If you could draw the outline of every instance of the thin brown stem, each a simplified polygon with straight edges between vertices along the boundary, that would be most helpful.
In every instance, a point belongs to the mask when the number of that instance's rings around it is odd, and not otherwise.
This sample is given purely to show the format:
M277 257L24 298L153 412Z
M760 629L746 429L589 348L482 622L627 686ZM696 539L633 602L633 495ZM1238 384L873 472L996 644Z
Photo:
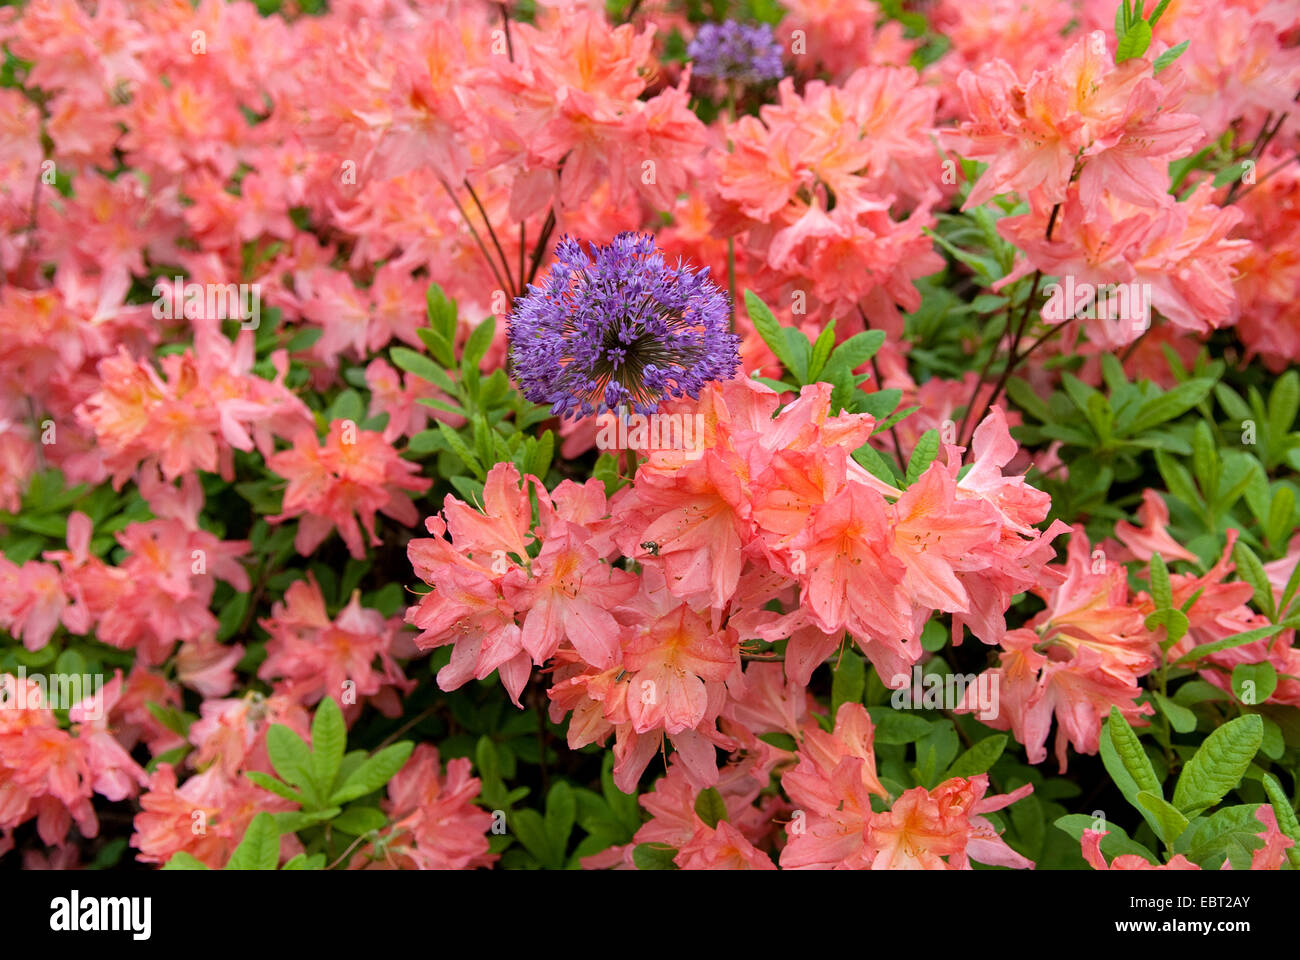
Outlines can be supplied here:
M457 209L479 248L495 279L502 289L509 289L509 285L504 281L496 264L456 195L448 183L440 177L439 181Z
M509 263L488 217L484 207L470 182L466 178L463 182L482 218L490 238L500 258L502 267L508 282L507 292L513 297L517 295L517 291L510 273Z

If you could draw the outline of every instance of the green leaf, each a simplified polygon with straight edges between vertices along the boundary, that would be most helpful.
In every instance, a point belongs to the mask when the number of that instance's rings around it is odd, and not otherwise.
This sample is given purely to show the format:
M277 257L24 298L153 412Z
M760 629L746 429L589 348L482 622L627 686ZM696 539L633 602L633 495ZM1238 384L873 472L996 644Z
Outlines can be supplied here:
M1153 75L1157 75L1173 63L1189 47L1189 41L1183 41L1177 45L1168 49L1157 57L1153 65ZM1169 1L1165 0L1165 4Z
M1195 647L1184 654L1175 662L1174 666L1192 662L1210 654L1254 642L1271 636L1281 631L1284 627L1278 626L1268 626L1250 630L1216 641Z
M308 798L316 798L317 792L312 775L312 762L311 751L299 735L288 727L280 724L272 724L268 730L266 738L267 751L273 767L282 780L301 789Z
M513 832L528 852L544 867L553 868L557 866L557 861L562 860L562 854L557 854L553 848L543 818L537 811L525 808L514 812L511 819Z
M411 754L414 744L408 741L403 741L391 745L377 752L358 767L331 796L329 802L333 805L341 805L380 789L399 771Z
M545 824L552 848L559 860L563 858L576 816L576 803L572 789L566 781L555 781L547 796L546 805Z
M1154 427L1180 416L1202 401L1212 388L1215 381L1207 378L1199 378L1186 381L1144 403L1124 432L1126 436L1136 436Z
M274 870L278 864L280 849L280 833L271 814L262 811L255 816L248 827L242 840L223 869L228 870Z
M900 479L891 465L881 454L868 444L864 444L853 453L854 459L873 476L894 487L900 483Z
M332 697L326 696L319 702L311 728L312 745L311 764L312 775L322 794L327 794L332 790L346 746L347 732L341 710Z
M835 349L827 365L852 372L868 361L879 351L885 340L885 332L878 330L871 330L859 333L847 339Z
M1263 786L1275 813L1279 830L1296 843L1286 850L1287 857L1292 866L1300 869L1300 823L1292 806L1277 780L1270 774L1265 773L1262 779Z
M818 378L830 355L834 342L834 331L835 323L832 319L823 329L813 345L808 365L808 383L817 382Z
M471 450L457 431L444 422L439 421L437 426L449 449L476 474L479 480L485 480L486 472L476 456Z
M743 292L747 314L758 333L787 371L794 371L794 361L783 335L781 326L769 309L753 292L747 289Z
M1160 710L1169 721L1172 728L1179 733L1191 733L1196 729L1197 721L1195 713L1186 707L1180 705L1157 691L1152 691L1151 696Z
M1137 735L1116 707L1112 707L1106 726L1106 730L1118 756L1127 772L1140 791L1145 791L1159 797L1163 797L1162 787L1153 767Z
M1260 747L1263 739L1263 725L1260 716L1253 714L1237 718L1212 731L1183 769L1175 788L1173 803L1180 810L1190 816L1216 804L1232 789L1237 786Z
M324 869L326 862L324 854L319 853L309 856L304 853L299 853L284 864L280 870L319 870Z
M1232 690L1241 703L1249 705L1264 704L1277 688L1278 678L1276 668L1268 660L1254 664L1237 664L1233 669L1231 679Z
M718 823L728 819L726 804L717 788L707 788L698 794L694 807L695 811L702 821L711 828L716 828Z
M674 870L679 869L674 861L677 851L669 845L662 843L653 842L638 844L633 851L633 860L638 870Z
M1005 734L995 734L978 741L958 757L945 773L945 778L960 777L969 778L988 771L1004 752L1008 739Z
M1272 587L1262 563L1252 549L1243 540L1238 540L1234 548L1233 556L1239 578L1250 584L1254 591L1254 604L1271 620L1276 620L1276 612Z
M177 851L166 863L161 869L166 870L206 870L210 869L207 865L192 855L184 851Z
M463 352L462 365L467 364L473 367L477 367L485 356L495 336L495 318L490 315L475 328L467 340Z
M1115 56L1115 63L1119 64L1142 56L1148 48L1152 39L1151 26L1145 21L1139 20L1131 24L1117 44Z
M259 771L246 771L245 776L255 784L273 793L297 803L302 804L306 803L304 796L298 791L269 775Z
M929 429L917 441L913 449L907 468L905 480L906 485L910 486L916 482L930 465L937 455L940 443L939 432L935 429Z
M1101 852L1111 858L1128 854L1138 855L1155 866L1159 863L1158 857L1144 846L1130 839L1125 831L1117 825L1108 822L1105 826L1105 834L1100 843ZM1053 822L1055 826L1079 842L1085 829L1093 829L1095 818L1082 814L1071 814L1059 818Z
M841 655L839 663L833 673L831 715L836 716L842 703L861 703L865 691L866 673L863 659L851 649L845 649Z
M390 349L389 354L394 364L399 368L429 382L436 382L440 378L446 379L446 373L426 356L406 347L397 346Z
M1152 813L1159 825L1158 836L1167 846L1172 845L1187 827L1189 822L1186 816L1156 794L1143 790L1137 794L1137 800L1140 805Z
M1153 552L1149 567L1149 578L1152 590L1152 596L1158 610L1166 610L1172 608L1172 592L1168 569L1161 555Z
M924 736L929 732L930 722L922 717L895 710L891 707L873 707L869 711L875 726L875 742L881 744L903 744L912 742Z
M388 818L379 810L373 807L365 806L353 806L344 811L333 819L332 824L333 829L356 836L361 836L373 831L382 829L388 822Z
M1256 818L1257 803L1226 807L1205 818L1194 831L1187 853L1189 859L1207 869L1219 869L1225 856L1234 869L1249 869L1253 851L1263 845L1258 835L1264 829Z
M1268 414L1269 434L1272 442L1278 442L1290 431L1300 410L1300 374L1294 369L1289 369L1279 378L1270 393L1268 401Z

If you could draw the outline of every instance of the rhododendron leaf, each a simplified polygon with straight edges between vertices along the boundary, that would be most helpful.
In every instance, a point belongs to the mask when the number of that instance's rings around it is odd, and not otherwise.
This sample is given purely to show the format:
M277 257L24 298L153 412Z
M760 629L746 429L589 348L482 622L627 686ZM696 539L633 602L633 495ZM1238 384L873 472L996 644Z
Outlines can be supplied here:
M379 750L366 760L344 780L342 784L329 798L330 805L340 805L373 792L381 788L402 768L414 748L414 744L408 741L402 741Z
M1280 375L1270 392L1267 405L1268 415L1269 437L1278 442L1287 435L1293 425L1300 410L1300 374L1293 368Z
M317 823L333 818L341 812L341 808L334 806L321 810L308 812L296 811L285 811L272 814L277 828L280 833L295 833Z
M208 865L199 860L191 854L183 850L177 852L165 863L161 869L166 870L209 870Z
M426 291L426 313L430 328L450 342L454 340L458 324L458 309L456 301L447 297L439 284L433 282Z
M904 744L913 742L922 737L929 731L930 722L919 716L897 711L890 707L871 707L869 712L875 727L875 742L883 744Z
M1253 851L1264 845L1258 834L1263 831L1263 826L1255 817L1260 804L1244 804L1226 807L1201 820L1194 830L1186 850L1187 857L1205 869L1219 869L1226 858L1234 870L1249 869Z
M523 846L543 868L556 869L562 867L562 852L558 853L553 849L546 825L541 815L532 809L521 809L513 813L511 818L513 831Z
M1157 57L1153 64L1153 75L1157 75L1169 66L1185 52L1189 45L1190 41L1185 40L1164 52Z
M611 810L630 834L635 832L642 824L641 808L636 794L624 794L614 783L612 771L614 764L613 753L607 753L602 763L601 783L603 795Z
M522 467L522 472L541 478L547 477L554 454L555 436L552 430L546 430L539 439L530 438L526 448L527 452Z
M940 437L937 429L929 429L917 440L908 463L905 479L905 483L908 487L917 482L937 456L940 444Z
M395 367L428 381L448 393L457 394L455 383L443 368L423 354L418 354L409 347L393 347L388 353Z
M747 289L744 294L747 315L757 331L772 352L787 370L792 373L795 371L795 362L783 333L783 329L769 308L751 291Z
M555 850L562 859L576 818L576 803L570 785L562 780L554 783L547 795L545 821L547 833Z
M1101 851L1110 858L1127 854L1133 854L1141 857L1154 865L1160 862L1156 855L1143 845L1131 839L1121 827L1107 821L1103 828L1105 832L1100 845ZM1077 842L1082 838L1084 830L1096 829L1097 825L1094 817L1083 814L1070 814L1054 820L1054 825L1070 836Z
M1172 592L1168 569L1160 553L1153 552L1149 565L1149 580L1151 587L1151 594L1158 610L1167 610L1172 608Z
M869 330L858 333L841 343L833 352L829 364L837 368L852 372L872 358L884 344L886 334L880 330Z
M228 870L275 870L278 863L280 850L280 832L272 815L262 810L255 816L249 825L240 843L233 853L223 869Z
M347 733L342 712L333 697L327 695L319 703L311 727L312 775L321 792L327 794L332 790L346 747Z
M781 750L792 752L796 751L798 747L798 743L793 736L787 733L777 731L760 734L758 738L762 741Z
M694 810L701 820L710 828L716 828L719 822L728 820L726 804L718 790L711 787L699 792L694 805Z
M1247 631L1216 641L1194 647L1175 661L1175 666L1185 663L1189 663L1214 653L1224 650L1247 644L1270 637L1286 628L1283 624L1257 628Z
M656 842L638 844L633 851L633 860L638 870L675 870L679 868L674 861L677 851L667 844Z
M1162 627L1165 629L1165 638L1159 642L1163 650L1167 649L1181 639L1186 633L1189 627L1188 617L1182 611L1170 609L1162 609L1154 612L1145 618L1144 624L1148 630L1154 631Z
M1238 784L1261 746L1263 735L1263 725L1259 716L1252 714L1236 718L1211 732L1182 770L1176 785L1173 800L1175 806L1189 816L1217 803Z
M1300 868L1300 823L1289 799L1285 794L1276 778L1267 773L1260 779L1275 813L1279 830L1295 842L1294 846L1287 848L1286 856L1293 867Z
M375 830L381 829L388 823L388 819L378 808L358 805L350 807L333 818L331 825L333 829L356 836L361 836Z
M1166 696L1156 691L1151 691L1151 697L1159 709L1169 721L1173 729L1179 733L1191 733L1197 728L1197 719L1195 713L1189 709L1174 702Z
M977 742L956 758L944 775L944 779L959 777L969 778L988 771L1002 755L1008 742L1008 737L1004 734L994 734Z
M834 335L835 321L832 320L824 327L813 345L808 365L808 382L817 382L834 344Z
M1172 845L1188 826L1188 819L1180 812L1161 797L1143 789L1137 795L1137 801L1143 808L1152 813L1158 826L1157 833L1166 846Z
M864 445L855 451L853 457L860 465L877 478L891 485L897 485L901 482L899 476L891 464L869 445Z
M266 737L267 752L273 767L282 780L299 788L309 800L316 800L320 795L313 780L311 751L303 739L288 727L281 724L272 724L268 729Z
M477 368L482 361L494 338L496 329L495 318L489 314L471 333L464 346L462 360L462 367L468 365Z
M880 390L873 393L863 395L858 405L858 412L864 412L869 414L878 421L888 416L897 410L902 395L900 390L894 389Z
M187 737L190 724L196 719L193 715L185 713L174 707L161 705L153 702L147 702L146 707L152 716L167 729L183 737ZM54 648L47 648L51 659L53 659L55 652Z
M1129 24L1123 36L1118 41L1115 53L1115 63L1119 64L1131 59L1140 57L1147 51L1152 39L1151 26L1141 19Z
M245 771L245 775L250 781L269 791L299 804L305 804L305 799L301 792L289 786L283 782L265 773L258 771Z
M1154 397L1142 404L1134 418L1123 432L1125 436L1136 436L1152 428L1182 415L1202 401L1213 387L1215 381L1207 378L1196 378L1179 384L1171 389Z
M1238 664L1233 667L1231 678L1231 687L1239 702L1252 705L1265 703L1276 689L1278 682L1278 674L1272 663L1264 661L1259 663L1249 664Z
M925 736L916 741L915 748L917 763L913 773L918 784L931 789L943 780L942 772L955 758L960 748L960 742L952 722L947 719L931 723L930 729Z
M1149 25L1154 28L1169 5L1172 0L1161 0L1154 9L1148 19Z
M1272 620L1276 620L1273 589L1262 563L1254 552L1244 541L1238 540L1234 548L1233 554L1239 578L1252 586L1254 593L1253 603Z
M865 689L866 678L864 659L850 649L843 649L840 655L838 663L833 671L831 710L832 716L838 715L839 707L845 703L861 703Z
M878 423L873 431L873 435L888 430L907 417L921 409L919 405L914 405L898 411L892 415Z
M1158 470L1170 493L1181 500L1189 507L1198 508L1204 504L1197 492L1190 473L1172 457L1163 450L1156 450L1154 454Z
M1159 797L1163 797L1161 785L1137 735L1117 707L1112 707L1105 729L1125 770L1139 791L1146 791Z
M298 853L281 867L281 871L294 870L320 870L325 867L326 861L324 854L317 853L309 856L304 853Z
M475 476L480 480L485 480L486 472L478 459L461 437L459 433L447 424L439 421L438 428L449 450L474 472Z

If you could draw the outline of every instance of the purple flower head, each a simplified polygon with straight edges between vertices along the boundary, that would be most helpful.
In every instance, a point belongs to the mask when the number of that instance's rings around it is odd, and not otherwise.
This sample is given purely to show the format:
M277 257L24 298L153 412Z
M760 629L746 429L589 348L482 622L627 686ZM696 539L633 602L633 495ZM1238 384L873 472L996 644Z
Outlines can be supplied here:
M563 417L579 417L627 406L644 415L654 412L662 400L687 396L695 399L706 382L730 379L739 365L738 338L729 331L729 303L726 295L708 278L708 269L669 268L655 248L653 236L624 232L606 246L591 245L587 254L576 239L564 236L555 248L555 261L545 279L515 301L508 328L513 372L525 396Z
M707 23L702 26L688 48L688 56L694 61L696 74L721 80L737 80L753 84L783 77L782 48L768 24L742 24L734 20L728 20L721 24Z

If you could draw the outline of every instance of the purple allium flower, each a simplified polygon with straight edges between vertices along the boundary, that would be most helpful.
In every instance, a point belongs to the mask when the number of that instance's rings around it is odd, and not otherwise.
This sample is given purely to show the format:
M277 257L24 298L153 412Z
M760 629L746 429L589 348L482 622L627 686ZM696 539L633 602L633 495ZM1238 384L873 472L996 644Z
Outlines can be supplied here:
M750 84L783 77L782 48L768 24L742 24L734 20L728 20L721 24L707 23L702 26L688 48L688 56L694 61L696 73L701 76L724 80L734 79Z
M513 372L525 397L564 417L579 417L627 406L643 414L653 413L663 399L687 396L694 398L708 381L731 379L739 363L738 338L729 331L730 308L727 296L708 277L708 269L669 268L655 248L653 236L624 232L606 246L589 245L589 255L573 237L562 238L555 248L555 261L545 279L516 300L508 327Z

